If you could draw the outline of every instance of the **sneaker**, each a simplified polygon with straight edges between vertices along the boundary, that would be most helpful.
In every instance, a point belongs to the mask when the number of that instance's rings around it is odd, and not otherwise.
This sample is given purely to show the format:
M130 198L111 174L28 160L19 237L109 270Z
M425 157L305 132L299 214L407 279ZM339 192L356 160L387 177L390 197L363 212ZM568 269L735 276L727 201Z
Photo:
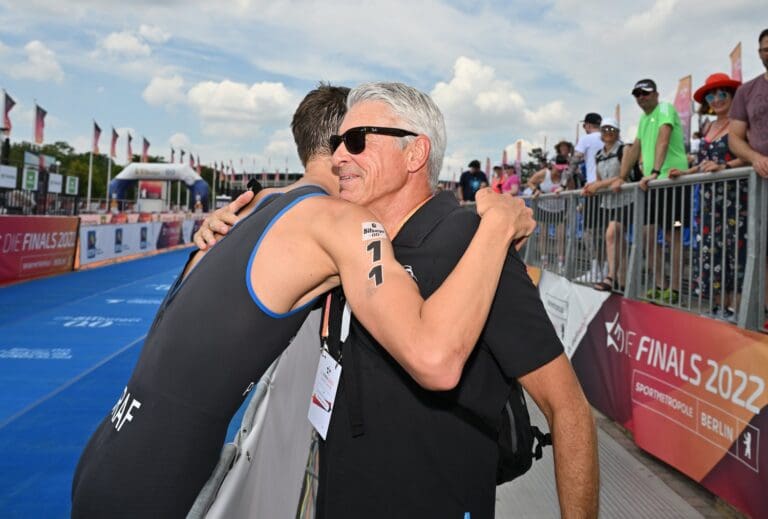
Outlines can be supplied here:
M645 295L646 299L653 301L661 299L662 295L662 291L659 287L655 287L648 290Z
M672 289L668 288L661 291L661 302L674 305L678 303L679 299L679 291Z

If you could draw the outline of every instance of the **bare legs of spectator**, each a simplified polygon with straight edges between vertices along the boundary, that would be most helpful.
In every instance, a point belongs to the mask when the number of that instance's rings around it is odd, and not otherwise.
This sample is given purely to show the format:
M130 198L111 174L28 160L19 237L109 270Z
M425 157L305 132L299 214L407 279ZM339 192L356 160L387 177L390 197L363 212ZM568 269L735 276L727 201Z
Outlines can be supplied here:
M654 268L653 278L656 284L649 287L646 298L676 305L679 299L680 276L681 278L680 265L682 251L681 228L676 228L671 231L665 231L664 235L666 246L658 243L658 231L656 224L645 225L643 231L645 248L646 268ZM670 263L669 268L665 268L665 251L670 249ZM665 273L669 275L670 281L669 285L666 284ZM652 277L647 275L647 279Z
M610 278L611 281L617 281L619 287L625 286L626 268L626 248L624 245L622 223L615 221L610 221L607 227L605 235L606 243L606 249L608 268L608 272L606 278Z

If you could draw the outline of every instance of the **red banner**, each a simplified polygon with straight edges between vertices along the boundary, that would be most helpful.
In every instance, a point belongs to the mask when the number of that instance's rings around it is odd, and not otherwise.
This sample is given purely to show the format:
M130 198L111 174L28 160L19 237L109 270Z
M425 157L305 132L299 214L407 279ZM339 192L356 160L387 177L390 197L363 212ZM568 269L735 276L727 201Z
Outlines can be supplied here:
M141 161L144 163L148 162L148 152L150 145L149 141L145 138L143 138L143 142L142 153Z
M176 246L184 243L182 233L182 221L173 221L171 222L163 222L157 239L156 248L158 249L162 249Z
M116 147L119 136L113 126L112 131L112 137L110 149L110 157L115 159L116 155Z
M44 138L44 127L45 119L47 112L39 106L36 105L35 120L34 131L34 135L35 143L39 145L43 144Z
M127 163L131 163L133 159L132 144L132 136L129 132L127 135Z
M92 153L97 155L100 153L99 148L99 141L101 133L101 129L98 124L94 120L93 138L92 149Z
M768 508L768 420L768 393L765 382L768 378L768 337L717 321L688 313L630 300L615 295L608 299L591 323L572 360L587 395L594 406L629 429L640 447L678 469L750 515L761 517Z
M29 279L72 270L76 250L78 218L74 217L16 216L0 216L0 245L2 252L0 256L0 285L24 279Z
M690 143L690 132L692 112L692 75L680 79L674 103L675 108L680 118L682 127L683 138L687 149Z
M12 127L11 121L9 117L10 112L16 104L14 100L6 93L4 91L4 106L3 125L4 131L6 135L10 135Z
M738 81L742 81L742 61L741 42L739 42L730 54L731 68L731 78L732 78Z

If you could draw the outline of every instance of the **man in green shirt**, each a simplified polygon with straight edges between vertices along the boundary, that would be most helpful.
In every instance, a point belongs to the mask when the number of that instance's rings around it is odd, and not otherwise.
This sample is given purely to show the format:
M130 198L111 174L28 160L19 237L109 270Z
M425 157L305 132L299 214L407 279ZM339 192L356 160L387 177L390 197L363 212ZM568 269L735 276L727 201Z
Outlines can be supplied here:
M644 112L640 119L636 139L624 154L619 177L612 186L616 192L625 181L632 167L641 159L644 177L639 181L639 187L646 191L651 180L669 178L670 169L688 169L688 164L680 119L673 105L666 102L660 102L656 84L652 79L642 79L636 83L632 91L638 105ZM674 304L678 301L680 284L681 228L686 225L690 211L690 186L679 186L654 189L650 191L645 220L644 235L646 259L655 258L655 287L651 287L647 294L648 299L660 299L664 302ZM657 223L663 226L666 245L671 249L671 264L668 269L663 268L664 251L652 239L657 236ZM665 287L664 271L670 272L670 285Z

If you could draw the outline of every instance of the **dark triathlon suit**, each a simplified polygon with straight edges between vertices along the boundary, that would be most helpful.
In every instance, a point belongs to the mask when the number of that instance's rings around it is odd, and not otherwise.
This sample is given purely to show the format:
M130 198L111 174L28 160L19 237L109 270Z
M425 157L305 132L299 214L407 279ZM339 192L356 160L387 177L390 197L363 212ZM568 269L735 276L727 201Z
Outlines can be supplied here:
M342 376L326 441L321 443L317 519L418 519L429 518L466 519L493 519L494 513L498 449L497 440L502 410L510 391L510 380L543 366L564 351L535 288L518 253L511 248L504 267L489 318L479 342L468 359L456 390L441 392L428 391L419 386L353 317L348 338L342 345ZM395 257L417 281L422 297L427 298L440 286L458 262L478 228L479 216L459 206L452 192L442 192L426 203L406 222L393 241Z
M250 283L249 270L262 238L277 219L305 198L326 195L318 186L307 186L268 198L204 256L183 281L178 279L159 308L132 376L117 403L92 436L82 455L74 476L72 495L72 517L176 518L185 516L217 463L229 423L253 385L290 342L311 309L311 303L284 314L276 314L261 304Z

